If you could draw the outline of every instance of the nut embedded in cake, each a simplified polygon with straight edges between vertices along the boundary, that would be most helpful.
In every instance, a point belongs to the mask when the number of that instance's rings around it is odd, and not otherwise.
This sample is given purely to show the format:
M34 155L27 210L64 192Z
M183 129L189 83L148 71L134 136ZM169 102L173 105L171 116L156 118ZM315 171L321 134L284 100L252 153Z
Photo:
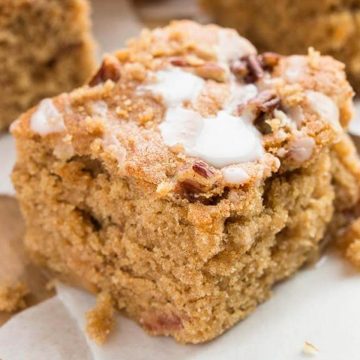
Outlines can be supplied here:
M324 244L327 232L345 226L359 198L359 162L353 145L344 131L352 115L352 90L345 78L343 64L312 51L306 56L281 56L271 53L258 54L253 46L234 31L211 25L203 26L187 21L180 21L152 31L145 30L125 48L107 57L89 85L52 99L47 99L18 119L11 128L17 143L18 157L13 179L27 225L26 244L36 262L58 274L103 295L151 334L172 336L182 343L199 343L215 338L252 312L259 304L268 298L275 283L291 275L306 263L315 259ZM91 325L98 340L103 336Z

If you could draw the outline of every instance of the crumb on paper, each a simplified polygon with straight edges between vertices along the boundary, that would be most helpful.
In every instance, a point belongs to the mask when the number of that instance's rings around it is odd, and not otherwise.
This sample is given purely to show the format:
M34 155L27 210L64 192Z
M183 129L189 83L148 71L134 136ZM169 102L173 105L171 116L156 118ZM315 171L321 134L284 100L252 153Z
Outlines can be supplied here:
M95 308L87 312L86 317L87 323L86 330L90 338L100 345L104 343L108 336L114 325L114 306L113 301L109 293L105 292L98 295Z
M28 296L29 291L28 287L23 283L19 282L12 285L0 285L0 311L11 313L26 308L26 303L25 298L27 294Z
M338 246L342 251L345 257L355 268L360 269L360 219L356 219L338 238Z
M303 353L308 356L315 356L319 351L317 347L311 343L305 340L303 348Z

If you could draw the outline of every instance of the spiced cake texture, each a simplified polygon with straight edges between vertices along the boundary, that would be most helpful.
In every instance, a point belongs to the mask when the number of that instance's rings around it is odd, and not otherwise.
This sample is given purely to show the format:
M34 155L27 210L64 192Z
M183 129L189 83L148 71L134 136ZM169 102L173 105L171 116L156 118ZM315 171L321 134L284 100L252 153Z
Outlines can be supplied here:
M360 91L360 44L358 40L360 33L360 0L346 0L300 1L278 0L270 2L265 0L256 1L238 0L200 0L204 7L213 17L215 21L222 25L236 28L244 36L249 38L262 51L270 50L279 52L283 54L305 53L310 45L324 53L328 54L345 63L350 80L356 90Z
M25 242L35 261L58 274L81 281L83 286L110 297L88 316L90 333L102 342L101 328L108 332L111 326L109 315L113 306L126 313L153 335L169 335L184 343L200 343L216 337L248 315L262 302L268 298L275 283L291 275L307 262L314 260L327 240L352 219L352 211L359 199L360 168L355 148L344 130L353 114L352 91L345 77L343 64L311 50L308 55L283 57L274 53L257 54L253 46L234 31L212 25L202 26L192 22L180 21L152 31L145 30L124 49L106 58L89 85L52 99L46 99L18 119L11 128L17 143L18 157L13 179L27 226Z
M42 98L56 95L64 91L69 91L85 82L93 70L94 65L93 42L90 33L89 6L86 0L1 0L0 5L0 86L3 90L0 100L0 130L8 127L11 122L24 111L34 105Z

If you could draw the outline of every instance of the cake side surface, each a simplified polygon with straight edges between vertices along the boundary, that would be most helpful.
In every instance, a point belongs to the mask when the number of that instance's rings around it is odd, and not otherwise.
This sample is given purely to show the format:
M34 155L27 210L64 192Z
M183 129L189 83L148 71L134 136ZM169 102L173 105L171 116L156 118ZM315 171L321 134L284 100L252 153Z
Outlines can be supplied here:
M90 10L87 2L83 0L70 0L60 1L56 0L31 2L26 0L19 0L15 1L2 1L0 5L0 27L2 34L2 40L0 46L0 85L6 89L6 94L0 100L0 128L6 128L22 112L33 106L44 97L56 95L64 91L69 91L83 84L91 74L94 68L94 44L90 32Z
M359 163L343 130L352 116L352 91L345 77L341 63L312 51L306 56L283 57L273 53L258 54L251 44L231 30L184 21L173 23L166 28L143 32L139 38L130 41L127 48L105 58L101 67L87 86L56 98L44 100L14 123L12 131L17 140L18 159L13 178L27 224L26 244L36 261L57 273L76 280L96 292L110 294L115 304L152 334L174 336L178 341L194 343L206 341L219 335L249 314L268 297L274 284L290 275L317 256L333 218L352 210L359 198Z

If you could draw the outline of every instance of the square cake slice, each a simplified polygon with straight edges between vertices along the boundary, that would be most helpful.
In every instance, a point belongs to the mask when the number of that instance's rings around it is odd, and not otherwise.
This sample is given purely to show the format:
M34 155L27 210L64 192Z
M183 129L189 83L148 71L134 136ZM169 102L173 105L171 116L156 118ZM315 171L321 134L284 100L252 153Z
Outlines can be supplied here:
M0 130L8 127L13 120L23 112L43 98L56 95L64 91L69 91L85 83L94 68L94 50L93 42L90 32L89 6L86 0L1 0L0 5L0 85L4 90L0 100Z
M111 314L111 304L135 320L153 335L169 335L184 343L199 343L215 338L250 313L269 296L273 285L315 259L328 238L348 222L359 197L359 162L353 145L344 130L352 115L353 91L346 80L341 63L312 51L306 56L283 57L274 53L258 54L253 46L234 31L211 25L203 26L187 21L180 21L152 31L145 30L125 48L105 58L101 67L87 86L42 102L17 120L11 129L17 143L18 157L13 179L27 226L26 245L36 262L65 278L80 281L82 285L101 295L101 312ZM92 324L97 323L93 312Z

